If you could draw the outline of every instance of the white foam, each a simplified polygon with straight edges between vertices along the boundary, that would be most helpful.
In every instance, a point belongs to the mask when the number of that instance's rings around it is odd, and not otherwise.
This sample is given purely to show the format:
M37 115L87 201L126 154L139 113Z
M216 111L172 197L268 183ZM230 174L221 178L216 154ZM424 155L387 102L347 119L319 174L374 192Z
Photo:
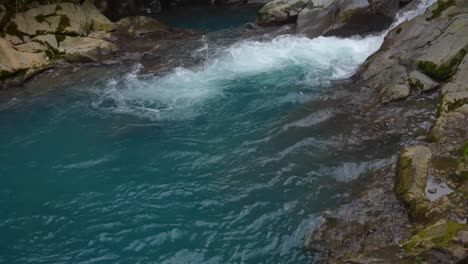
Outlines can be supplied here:
M231 46L214 58L193 69L177 68L167 75L146 80L142 80L137 77L138 68L120 80L112 80L108 82L107 87L93 104L94 107L110 109L115 112L142 115L153 119L168 118L186 118L197 114L198 108L209 100L219 97L228 89L226 83L256 75L285 70L291 67L300 67L308 72L308 77L306 81L312 85L316 85L333 80L346 78L353 74L361 63L381 46L387 31L374 36L345 38L327 37L319 37L312 39L300 36L283 35L267 42L251 41L242 41ZM393 27L423 12L435 0L422 0L417 9L398 15ZM209 47L204 45L203 50Z

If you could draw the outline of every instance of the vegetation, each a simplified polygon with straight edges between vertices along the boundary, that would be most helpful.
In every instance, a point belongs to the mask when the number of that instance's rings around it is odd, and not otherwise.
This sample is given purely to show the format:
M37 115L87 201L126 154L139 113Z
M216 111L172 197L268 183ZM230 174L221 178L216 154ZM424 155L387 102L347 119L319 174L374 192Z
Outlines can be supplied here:
M439 66L433 62L429 61L418 61L417 66L420 70L433 79L437 81L442 82L446 81L454 75L456 71L459 64L460 64L467 52L465 49L461 49L450 61Z
M437 7L432 13L431 17L430 17L425 20L430 21L436 18L440 17L441 13L451 6L455 5L455 0L449 0L445 1L441 0L438 0L437 3Z
M408 81L410 88L414 90L423 90L424 88L424 84L418 79L410 78Z
M409 254L416 251L420 248L445 248L449 247L454 246L452 239L456 234L459 230L467 229L466 225L455 222L447 222L449 223L436 224L427 228L415 235L403 246L405 253Z

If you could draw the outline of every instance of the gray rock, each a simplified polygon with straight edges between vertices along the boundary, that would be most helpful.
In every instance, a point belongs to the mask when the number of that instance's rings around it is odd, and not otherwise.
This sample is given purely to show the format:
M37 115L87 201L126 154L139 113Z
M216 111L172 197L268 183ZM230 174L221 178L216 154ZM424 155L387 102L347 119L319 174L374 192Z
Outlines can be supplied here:
M398 0L369 0L369 2L371 6L372 11L376 14L389 17L391 19L393 19L396 15L399 9L400 4Z
M411 88L414 89L422 91L427 91L432 89L436 87L437 83L432 80L432 79L418 71L412 71L409 75L409 77L408 82Z
M366 0L351 0L321 1L317 0L312 2L300 12L297 24L297 32L312 37L320 35L347 37L352 35L363 34L380 31L388 27L392 22L398 9L398 0L375 0L370 3Z
M383 103L387 103L408 97L410 92L409 86L405 84L395 84L386 87L380 96L380 102Z
M300 12L308 5L310 0L273 0L260 9L258 13L257 20L257 24L266 26L271 25L276 25L290 23L295 23Z
M394 189L396 195L399 200L409 208L411 217L415 219L424 218L425 213L428 211L428 201L425 194L425 190L429 167L432 154L429 148L422 146L411 146L403 149L399 157Z
M439 83L443 83L450 79L455 83L451 87L461 87L467 80L467 75L459 72L466 71L468 67L465 58L465 54L468 49L468 20L464 11L468 8L468 2L460 0L456 0L456 8L447 8L439 17L432 19L433 13L438 4L434 4L426 13L400 25L389 32L380 50L368 59L356 76L359 81L359 85L379 90L382 96L381 102L400 99L406 96L406 92L398 93L396 87L388 88L405 81L414 88L418 87L422 90L429 90L437 87Z
M300 12L297 22L297 33L305 35L312 38L322 35L327 31L333 26L333 22L337 13L338 9L336 5L328 7L319 6L319 7L309 6Z

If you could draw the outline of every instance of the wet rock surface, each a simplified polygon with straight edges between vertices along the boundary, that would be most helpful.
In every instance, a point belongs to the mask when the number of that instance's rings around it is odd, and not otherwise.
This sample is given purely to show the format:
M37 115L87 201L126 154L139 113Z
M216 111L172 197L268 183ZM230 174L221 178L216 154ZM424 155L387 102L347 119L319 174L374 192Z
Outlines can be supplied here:
M468 44L466 37L467 1L438 1L424 13L390 31L381 49L371 57L354 77L355 83L352 87L360 92L358 100L353 103L354 107L366 109L367 116L380 120L389 112L393 113L393 121L377 127L376 136L392 130L396 133L404 133L398 125L411 118L395 115L396 109L407 109L402 112L411 116L418 107L411 104L428 94L434 93L438 110L434 109L431 117L424 118L431 124L426 129L402 136L400 156L395 161L395 166L371 178L371 183L359 198L324 217L323 225L307 239L305 246L309 250L323 252L321 261L325 263L465 263L468 258L468 250L464 239L466 235L468 208L467 178L468 134L467 108L466 51ZM365 212L369 212L369 208L379 208L375 214L357 218ZM406 128L411 128L411 124L406 123ZM343 216L342 211L348 212Z

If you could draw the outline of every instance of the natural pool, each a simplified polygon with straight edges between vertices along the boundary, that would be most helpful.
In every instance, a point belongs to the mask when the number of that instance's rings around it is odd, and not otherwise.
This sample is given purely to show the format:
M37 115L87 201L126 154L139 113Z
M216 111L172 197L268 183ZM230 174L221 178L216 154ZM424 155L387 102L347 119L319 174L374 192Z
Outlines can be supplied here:
M326 209L335 207L344 201L360 175L377 164L386 164L394 152L375 145L357 151L341 148L341 139L351 133L352 123L341 113L336 113L333 104L324 102L333 82L349 77L366 58L381 45L384 35L348 39L322 38L311 39L288 35L275 37L267 41L243 39L225 46L208 45L199 51L209 54L206 60L191 68L174 67L171 72L151 77L139 76L139 65L133 65L131 71L110 67L85 69L71 74L55 85L59 88L31 97L13 98L0 107L0 235L0 263L305 263L313 261L313 257L302 251L303 238L314 229L316 218ZM230 34L228 29L216 34Z

